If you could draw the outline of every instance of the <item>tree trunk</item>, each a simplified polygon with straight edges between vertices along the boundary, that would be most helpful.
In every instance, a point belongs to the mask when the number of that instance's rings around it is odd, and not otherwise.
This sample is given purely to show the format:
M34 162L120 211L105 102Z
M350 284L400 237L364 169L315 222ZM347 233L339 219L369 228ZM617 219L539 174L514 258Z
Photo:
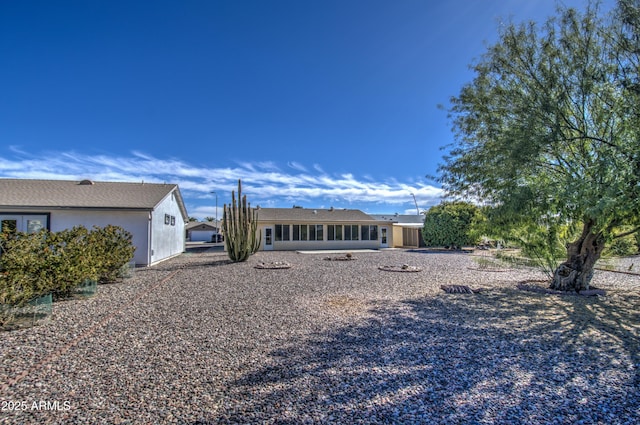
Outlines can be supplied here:
M567 260L558 266L554 272L553 279L550 288L557 290L578 292L584 290L588 290L593 274L595 263L599 259L604 247L604 238L600 232L593 233L594 222L590 221L586 221L584 225L582 233L578 239L567 246Z

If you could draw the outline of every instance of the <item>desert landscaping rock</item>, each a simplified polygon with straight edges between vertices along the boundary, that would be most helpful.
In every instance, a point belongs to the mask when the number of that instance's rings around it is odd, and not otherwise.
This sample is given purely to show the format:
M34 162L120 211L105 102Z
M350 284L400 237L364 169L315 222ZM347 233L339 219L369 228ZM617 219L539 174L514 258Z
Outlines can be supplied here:
M379 266L379 270L393 272L405 272L410 273L421 272L422 268L405 264L404 264L400 266L390 265Z
M95 297L54 303L52 319L43 326L1 333L0 356L0 401L8 403L0 413L1 424L152 423L187 424L368 423L508 424L527 423L554 424L573 423L632 424L640 422L640 349L639 338L640 296L637 276L596 271L592 284L606 291L605 297L570 297L519 290L518 282L540 280L545 276L529 268L494 274L470 270L474 263L468 254L428 253L391 250L375 253L359 253L357 261L327 262L319 255L284 252L258 252L245 263L230 264L224 254L212 252L177 257L152 268L138 269L132 278L116 284L99 286ZM423 273L379 273L379 264L410 264L423 269ZM441 284L487 288L478 294L443 294ZM258 265L280 262L297 265L272 274L254 267ZM8 401L19 402L20 409L9 409Z
M292 267L292 265L291 264L286 262L274 261L275 262L270 262L266 263L262 262L258 263L255 267L257 269L288 269Z

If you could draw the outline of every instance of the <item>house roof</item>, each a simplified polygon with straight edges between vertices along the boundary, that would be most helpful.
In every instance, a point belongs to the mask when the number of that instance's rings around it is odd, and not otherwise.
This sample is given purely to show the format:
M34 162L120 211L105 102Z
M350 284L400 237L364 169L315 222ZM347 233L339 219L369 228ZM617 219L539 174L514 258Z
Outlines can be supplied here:
M359 210L353 209L318 209L296 208L259 208L257 211L257 218L259 222L321 222L325 223L336 222L354 222L375 221L372 217Z
M213 231L217 230L217 228L214 223L208 222L189 222L185 227L186 230L198 230Z
M0 208L14 208L18 209L31 208L39 208L110 209L153 210L165 197L174 192L183 217L186 221L188 216L178 186L174 184L107 182L55 180L6 179L0 179Z
M410 215L388 214L384 215L371 215L374 219L381 221L387 221L392 223L405 224L417 224L424 225L424 215Z

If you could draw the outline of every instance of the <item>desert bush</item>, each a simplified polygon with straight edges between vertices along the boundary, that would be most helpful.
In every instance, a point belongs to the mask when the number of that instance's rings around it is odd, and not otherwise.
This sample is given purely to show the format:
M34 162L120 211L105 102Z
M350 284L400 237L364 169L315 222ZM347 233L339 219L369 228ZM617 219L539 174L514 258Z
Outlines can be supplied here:
M32 299L50 292L53 287L54 276L50 273L47 260L50 251L47 246L47 240L48 232L44 231L28 235L23 233L1 235L2 254L0 258L0 304L23 306Z
M449 247L453 249L468 245L475 245L479 237L474 231L474 223L481 217L481 212L479 208L472 204L464 202L444 202L439 205L433 207L428 210L425 216L424 226L422 230L422 236L427 246L442 246Z
M97 278L99 282L110 282L115 280L120 277L121 270L133 259L135 248L132 243L132 237L131 233L118 226L108 225L102 228L95 226L90 234L91 245L93 253L98 260L97 265Z
M613 240L609 246L605 249L603 253L603 257L617 256L618 257L633 255L638 253L638 247L635 235L630 235Z
M95 227L91 232L81 226L55 233L47 231L28 234L24 233L4 234L0 235L0 304L16 306L23 306L32 299L52 292L56 298L68 296L87 279L105 282L115 280L123 267L133 258L134 248L131 242L132 235L120 227L109 225L103 228Z

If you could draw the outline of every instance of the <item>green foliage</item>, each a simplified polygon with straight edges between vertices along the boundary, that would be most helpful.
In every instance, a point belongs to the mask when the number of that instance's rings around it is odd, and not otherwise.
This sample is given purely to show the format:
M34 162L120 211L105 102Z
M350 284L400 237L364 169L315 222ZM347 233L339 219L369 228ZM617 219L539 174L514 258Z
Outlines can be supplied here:
M105 281L114 280L122 266L130 261L133 256L134 248L131 243L131 234L116 226L96 227L90 232L81 226L55 233L44 230L36 233L0 234L0 304L23 306L34 298L51 292L58 298L70 295L73 290L87 279Z
M627 234L621 237L615 238L613 240L607 248L603 253L603 257L609 257L613 256L620 257L633 255L637 254L639 250L637 238L638 236L638 232L635 232L635 234ZM627 233L630 229L626 229Z
M96 263L96 268L97 280L100 282L110 282L115 280L120 277L122 269L133 259L135 248L132 243L132 235L127 231L118 226L108 225L102 228L95 226L91 232L89 239L94 258L100 259Z
M542 269L551 278L554 271L566 256L566 245L572 237L573 233L568 226L561 226L556 223L552 223L537 224L529 223L511 231L509 240L521 248L523 255L531 260L530 264Z
M251 209L250 205L247 201L246 196L242 196L241 191L241 182L239 179L238 184L238 201L236 201L235 192L232 191L232 202L228 207L225 203L224 208L222 227L225 239L226 250L229 257L233 262L240 262L245 261L254 253L258 250L261 242L261 238L257 231L257 224L256 211Z
M600 241L613 241L614 230L624 225L638 227L640 223L640 116L640 32L639 3L633 0L621 0L614 16L602 17L596 3L590 4L584 13L561 7L556 17L539 26L533 23L507 25L500 31L499 39L474 66L476 76L453 100L449 111L457 139L440 168L440 181L449 195L479 199L500 211L501 220L496 222L504 232L521 229L532 232L519 235L532 252L550 265L558 252L558 229L544 220L552 216L556 224L582 225L583 229L564 250L567 260L588 276L593 258L599 256L602 248ZM598 241L597 247L588 241Z
M48 258L53 257L52 250L48 245L48 232L44 231L28 235L23 233L10 234L4 233L0 236L2 240L2 254L0 258L0 304L23 306L32 299L50 292L55 287L54 276L49 269Z
M428 210L425 216L425 220L422 235L427 246L443 246L455 249L467 245L475 245L478 239L478 235L474 231L474 224L479 221L481 216L479 208L471 204L463 202L444 202L439 205L433 207Z

